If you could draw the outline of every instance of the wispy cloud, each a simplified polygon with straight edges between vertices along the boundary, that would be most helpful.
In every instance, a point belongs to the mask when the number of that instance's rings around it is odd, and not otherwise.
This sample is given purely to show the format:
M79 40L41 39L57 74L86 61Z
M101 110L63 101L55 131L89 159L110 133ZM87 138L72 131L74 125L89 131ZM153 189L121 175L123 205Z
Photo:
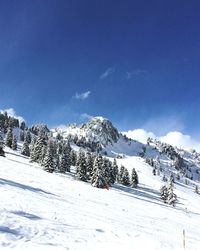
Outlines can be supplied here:
M8 116L14 117L19 120L20 123L26 120L22 117L17 115L15 110L12 108L8 108L10 109L0 110L0 114L1 113L7 112Z
M81 121L90 120L94 117L86 113L82 113L80 116L80 119Z
M111 67L109 68L105 71L105 72L100 75L100 79L103 80L109 76L110 75L114 73L115 72L115 68Z
M142 75L147 73L147 70L137 69L135 70L126 72L126 79L128 80L135 76L137 76Z
M80 93L76 93L75 95L75 99L85 100L86 99L90 96L91 92L92 91L85 91L87 92Z

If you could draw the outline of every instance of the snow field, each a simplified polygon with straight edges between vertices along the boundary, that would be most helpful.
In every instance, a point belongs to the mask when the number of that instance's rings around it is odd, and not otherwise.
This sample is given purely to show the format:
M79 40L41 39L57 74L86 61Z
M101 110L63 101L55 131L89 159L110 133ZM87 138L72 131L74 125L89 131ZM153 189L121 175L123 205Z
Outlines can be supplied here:
M200 197L189 187L182 185L176 185L175 192L178 196L179 202L175 208L166 205L159 199L159 189L163 183L161 177L152 175L150 167L139 157L128 157L124 159L118 159L118 165L122 164L130 170L135 167L138 173L140 184L138 190L116 184L110 190L93 188L90 184L74 180L72 175L51 174L44 171L36 164L31 164L28 159L11 150L6 149L6 158L0 157L0 211L1 215L0 222L0 249L15 249L19 250L46 249L50 250L75 249L140 249L167 249L183 249L183 228L186 233L186 249L198 250L200 242L200 229L199 225L200 217Z

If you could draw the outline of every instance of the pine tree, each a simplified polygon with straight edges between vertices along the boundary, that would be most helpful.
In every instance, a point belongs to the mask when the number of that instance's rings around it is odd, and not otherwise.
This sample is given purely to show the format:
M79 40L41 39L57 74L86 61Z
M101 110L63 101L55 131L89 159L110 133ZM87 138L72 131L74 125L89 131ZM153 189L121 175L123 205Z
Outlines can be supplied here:
M120 170L118 176L118 183L119 183L126 186L130 186L130 176L128 171L125 167L121 165Z
M46 142L45 139L42 132L41 134L40 132L40 134L36 140L34 144L33 148L31 148L31 160L32 162L36 162L41 163L43 160L42 149L45 144L46 146Z
M60 156L59 165L59 171L62 173L70 172L71 163L70 152L69 146L65 144L63 144L62 147L62 151Z
M98 155L95 159L93 168L91 182L92 186L99 188L105 188L107 184L103 175L102 164L103 166L103 160L101 155Z
M113 185L117 179L117 178L119 171L116 159L114 158L112 166L113 172Z
M17 137L15 136L14 135L12 139L12 143L11 147L13 150L17 150Z
M77 155L75 151L73 150L72 149L70 153L71 165L74 166L76 165L77 158Z
M21 150L21 154L29 157L30 155L30 151L28 142L25 140L24 142Z
M94 162L94 158L90 152L87 152L86 157L86 166L88 179L91 179L93 167Z
M198 186L196 184L195 187L195 193L197 193L198 195L199 191Z
M168 193L167 187L164 185L163 185L160 190L160 194L161 198L164 202L165 203L167 203Z
M126 186L130 186L130 176L128 171L127 168L124 168L124 172L122 176L122 180L121 184Z
M168 204L173 206L174 207L177 201L177 197L175 193L173 191L173 182L171 181L170 180L169 185L167 191L167 195L168 193L167 198L167 202Z
M25 137L24 135L24 131L20 131L20 135L19 138L20 136L20 141L24 141Z
M185 178L184 182L186 186L187 185L190 183L188 183L188 179Z
M43 162L47 152L47 145L43 145L42 147L40 159L41 159L40 162L43 167Z
M167 178L164 174L162 180L165 182L167 182Z
M28 144L32 143L31 142L31 135L29 130L28 129L25 135L25 139Z
M171 174L169 180L170 182L174 183L174 177L172 173Z
M26 125L24 121L22 123L21 121L20 129L23 130L25 129Z
M12 145L13 135L12 128L9 127L6 135L6 146L10 147L11 149Z
M123 179L125 168L123 165L121 165L117 178L118 183L122 184L123 180Z
M53 145L52 141L49 141L47 147L47 151L42 164L44 168L44 170L51 173L53 172L55 168L54 167L53 152Z
M135 168L132 169L131 180L131 187L136 188L139 182L138 179L138 175L135 169Z
M87 167L85 153L81 151L80 150L78 157L78 159L76 169L76 175L77 179L81 180L82 181L87 181Z
M5 153L3 149L4 147L4 141L1 135L0 136L0 156L5 156Z
M112 168L112 164L107 158L103 158L102 167L102 173L103 177L105 180L105 181L108 186L112 186L110 185L113 184L113 177Z

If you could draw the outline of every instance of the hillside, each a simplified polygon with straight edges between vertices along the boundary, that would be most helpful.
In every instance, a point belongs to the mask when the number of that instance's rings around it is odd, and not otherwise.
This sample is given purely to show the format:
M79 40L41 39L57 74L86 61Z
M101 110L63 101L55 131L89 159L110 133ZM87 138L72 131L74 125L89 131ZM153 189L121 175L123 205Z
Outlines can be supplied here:
M102 249L146 249L147 245L149 249L183 249L183 228L186 233L186 249L195 250L199 249L199 240L200 230L199 226L200 214L200 208L199 195L195 194L193 188L180 183L175 185L175 190L179 201L175 208L165 204L160 200L159 189L162 184L161 177L152 175L151 168L141 157L131 156L124 159L118 159L118 164L122 163L130 169L134 166L138 171L140 182L139 187L135 189L116 184L108 190L94 188L90 184L74 180L73 174L64 175L56 173L51 174L43 171L39 165L29 163L28 159L17 152L6 148L6 157L0 157L0 194L1 198L0 209L1 213L0 232L0 249L18 249L22 250L29 249Z

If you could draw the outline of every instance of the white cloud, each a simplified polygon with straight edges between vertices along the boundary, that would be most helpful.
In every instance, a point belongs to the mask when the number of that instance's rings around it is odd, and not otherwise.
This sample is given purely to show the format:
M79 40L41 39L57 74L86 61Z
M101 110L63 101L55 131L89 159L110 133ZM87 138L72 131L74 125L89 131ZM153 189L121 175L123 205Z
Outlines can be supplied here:
M7 112L8 116L14 117L19 120L20 123L26 120L22 117L17 115L15 110L12 108L8 108L10 109L0 110L1 113Z
M197 149L195 150L200 151L200 142L199 142L194 139L189 135L182 134L181 132L176 131L172 131L166 134L166 135L159 138L162 141L172 145L175 146L186 149Z
M83 121L88 120L90 120L94 117L86 113L82 113L80 116L80 119Z
M90 96L91 92L92 91L85 91L87 92L79 93L81 94L77 93L75 95L76 100L77 99L84 100L88 98Z
M100 79L102 80L106 78L110 75L114 73L115 72L115 68L111 67L107 69L104 73L100 75Z
M126 79L128 80L132 78L133 76L137 76L142 75L147 73L147 70L137 69L135 70L126 72Z
M184 134L178 131L171 131L166 134L167 135L161 136L157 136L152 132L147 131L143 129L133 129L135 130L130 130L126 132L123 132L127 137L141 142L144 143L148 142L147 141L147 138L150 137L155 139L156 138L161 141L171 145L174 146L185 149L195 149L200 152L200 142L194 139L189 135Z
M126 132L123 132L123 134L124 134L129 138L136 140L140 142L145 143L147 142L147 139L148 137L155 138L157 137L153 134L155 133L149 132L145 131L147 130L141 129L136 129L134 130L130 130Z

